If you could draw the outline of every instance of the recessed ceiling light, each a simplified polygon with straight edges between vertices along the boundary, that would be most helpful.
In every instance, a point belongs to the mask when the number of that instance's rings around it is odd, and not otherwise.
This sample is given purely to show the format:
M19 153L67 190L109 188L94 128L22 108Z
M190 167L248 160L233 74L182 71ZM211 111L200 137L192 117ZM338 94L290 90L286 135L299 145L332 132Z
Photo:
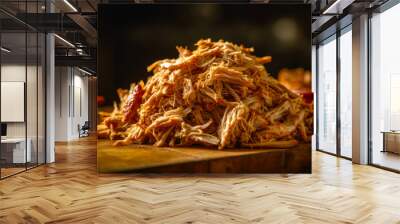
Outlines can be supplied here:
M67 0L63 0L65 4L69 6L69 8L71 8L74 12L78 12L78 10Z
M75 48L75 45L68 41L62 37L56 34L54 34L54 36L69 46L73 48Z
M80 71L90 76L93 75L93 74L79 67L77 67L79 71Z
M355 0L335 0L330 6L324 10L322 14L341 14L344 8L345 8L353 2Z
M0 47L1 51L8 53L9 53L12 51L4 47L1 47L1 49Z

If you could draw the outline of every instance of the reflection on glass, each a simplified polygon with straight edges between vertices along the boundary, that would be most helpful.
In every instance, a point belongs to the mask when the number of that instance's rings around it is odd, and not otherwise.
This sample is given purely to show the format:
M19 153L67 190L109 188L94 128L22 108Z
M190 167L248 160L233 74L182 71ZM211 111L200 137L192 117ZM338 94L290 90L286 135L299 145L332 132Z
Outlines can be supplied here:
M400 94L400 66L399 59L400 45L399 41L400 37L400 31L398 28L398 21L400 21L400 4L380 14L374 15L372 19L372 75L371 79L372 97L371 101L372 139L372 163L398 170L400 170L400 157L398 153L400 153L400 134L393 133L393 137L386 143L392 147L384 147L383 143L384 141L382 132L400 131L400 102L399 98Z
M341 134L341 138L340 136L341 144L341 155L347 157L352 158L352 34L351 30L341 35L340 40L340 70L341 68L340 77L340 108Z
M38 85L39 77L39 34L35 30L27 28L27 93L26 106L27 116L27 142L30 146L31 154L30 162L27 163L27 167L30 168L34 167L38 165L38 160L39 156L38 152L39 148L38 144L38 131L39 119L38 121L39 93ZM41 12L41 6L43 5L38 2L40 1L27 1L27 5L25 11L28 13L36 13ZM39 22L33 17L31 23Z
M37 116L38 122L38 134L37 139L38 154L37 159L38 164L42 164L45 163L45 69L44 71L45 63L45 56L46 58L45 49L45 35L39 32L38 37L38 68L38 73L37 80L38 84L37 88L38 92L38 103L37 107L38 107L37 113L38 117Z
M319 123L318 130L318 149L332 153L336 153L336 41L334 36L331 41L319 46L318 51L318 103L318 119Z
M1 121L4 126L5 124L6 133L2 136L1 145L1 152L2 170L1 169L2 178L25 170L26 162L29 162L31 158L30 144L26 144L26 124L24 111L25 111L26 70L26 37L25 33L1 33L1 45L9 50L9 52L3 51L1 53L1 116Z
M27 142L31 151L30 155L30 159L27 164L28 168L33 167L37 165L37 159L38 155L37 150L38 150L37 137L37 127L38 123L37 116L37 90L38 92L37 83L38 75L37 64L38 58L37 53L37 41L38 41L36 32L28 32L27 35L27 83L26 81L27 89L26 99L27 107L26 109L27 113Z
M1 106L2 138L0 148L0 179L36 166L45 162L45 66L45 35L39 31L31 29L20 22L0 12L0 32L1 58L0 62L1 68ZM20 13L36 13L45 11L45 0L25 2L21 1L17 2L9 1L8 3L1 1L0 6L11 11L19 9ZM34 20L38 17L30 17Z

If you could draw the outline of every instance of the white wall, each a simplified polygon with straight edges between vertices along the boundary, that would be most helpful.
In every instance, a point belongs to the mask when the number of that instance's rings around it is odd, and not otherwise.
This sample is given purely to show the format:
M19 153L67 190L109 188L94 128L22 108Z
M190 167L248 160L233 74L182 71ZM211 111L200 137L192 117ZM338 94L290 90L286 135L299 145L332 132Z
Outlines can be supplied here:
M82 73L77 70L75 68L74 73L74 83L73 81L74 90L73 92L74 96L72 96L74 100L74 106L72 116L73 114L72 125L73 129L72 130L72 136L78 137L79 133L77 128L78 124L83 125L87 120L88 122L88 77L86 76L82 76Z
M25 79L26 71L25 65L11 64L1 65L1 81L14 81L23 82L27 83L27 114L28 128L32 126L32 130L36 130L36 124L37 116L36 111L37 99L36 84L37 86L36 73L36 66L27 66L27 72L28 83ZM12 122L7 124L7 133L9 137L25 137L25 122ZM8 108L1 108L2 110L6 110ZM31 76L34 74L35 77ZM29 129L28 134L30 133Z
M56 67L56 75L55 108L55 141L67 141L79 138L78 125L83 125L88 118L88 77L75 68L69 67Z
M68 140L68 124L69 110L68 112L69 106L68 102L69 100L68 91L70 80L68 71L69 71L67 67L56 67L55 70L55 114L54 112L55 120L55 141L64 141Z

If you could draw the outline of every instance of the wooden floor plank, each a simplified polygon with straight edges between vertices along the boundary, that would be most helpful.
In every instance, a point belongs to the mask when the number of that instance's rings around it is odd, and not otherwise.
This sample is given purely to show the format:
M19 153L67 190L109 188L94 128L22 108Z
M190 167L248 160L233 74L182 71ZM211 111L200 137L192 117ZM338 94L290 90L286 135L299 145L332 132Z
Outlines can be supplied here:
M40 167L0 181L0 223L213 223L400 223L400 175L368 166L355 165L348 161L318 152L313 152L313 173L297 175L274 174L270 175L254 174L238 175L228 174L200 175L100 174L96 173L96 140L92 138L85 139L65 144L57 144L56 153L56 163Z

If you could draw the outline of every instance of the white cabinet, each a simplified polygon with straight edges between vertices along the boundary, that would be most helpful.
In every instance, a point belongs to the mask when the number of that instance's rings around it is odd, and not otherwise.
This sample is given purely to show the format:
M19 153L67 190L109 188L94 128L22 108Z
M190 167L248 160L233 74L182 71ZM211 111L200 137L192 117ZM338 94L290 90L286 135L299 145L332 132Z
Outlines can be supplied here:
M32 146L32 142L30 138L27 139L27 143L26 152L25 149L25 138L9 138L5 139L2 139L1 142L2 147L2 151L6 151L10 152L8 158L6 158L6 162L18 164L20 163L31 162L32 160L32 149L31 151ZM12 161L11 159L12 156Z

